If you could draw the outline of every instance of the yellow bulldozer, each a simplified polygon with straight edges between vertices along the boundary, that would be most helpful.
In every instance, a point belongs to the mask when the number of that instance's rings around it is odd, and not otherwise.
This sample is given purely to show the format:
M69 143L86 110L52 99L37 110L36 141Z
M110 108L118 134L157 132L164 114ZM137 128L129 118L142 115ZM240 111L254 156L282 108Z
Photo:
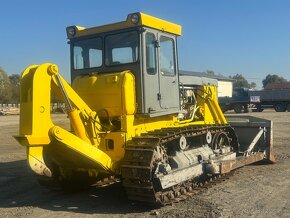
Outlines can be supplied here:
M120 179L129 199L131 200L163 205L189 196L197 186L213 180L238 168L259 161L274 162L272 130L272 122L248 116L230 117L226 119L218 104L216 84L211 80L205 78L194 80L188 80L179 76L177 52L177 36L181 36L181 26L143 13L133 13L128 15L126 21L89 28L70 26L66 28L71 57L71 86L60 76L57 65L49 63L29 66L23 73L21 81L20 134L15 137L21 145L26 146L29 165L41 181L54 181L64 188L85 184L92 185L110 178ZM65 129L52 123L50 111L51 97L52 92L62 97L66 105L65 110L70 120L71 129Z

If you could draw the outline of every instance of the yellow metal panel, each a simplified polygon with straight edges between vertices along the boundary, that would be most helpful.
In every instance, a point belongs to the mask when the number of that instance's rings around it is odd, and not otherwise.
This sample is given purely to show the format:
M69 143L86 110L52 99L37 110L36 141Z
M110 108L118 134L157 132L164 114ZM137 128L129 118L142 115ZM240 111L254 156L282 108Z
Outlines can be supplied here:
M34 146L45 145L50 143L50 141L49 137L46 136L42 137L33 136L29 135L24 135L26 136L14 136L14 137L21 145L26 146Z
M131 115L135 114L136 110L136 105L135 86L135 79L133 74L128 72L124 74L122 88L122 100L123 98L122 104L123 102L122 106L123 114L130 115Z
M142 25L157 29L162 31L171 33L177 35L181 35L182 31L182 27L179 25L163 20L143 13L140 13L141 17L141 25Z
M51 120L50 111L50 91L51 79L47 72L47 67L51 64L44 64L39 66L35 65L30 66L23 72L21 82L21 95L20 99L21 103L20 108L20 135L23 136L30 136L32 137L28 137L29 143L34 143L43 144L49 141L48 132L49 128L53 125ZM37 139L33 140L32 136Z
M200 108L200 111L204 118L205 125L206 124L226 124L227 122L219 106L217 96L217 91L215 86L200 86L198 90L197 101Z
M134 75L129 71L125 71L120 73L113 73L97 75L84 76L80 76L76 78L73 82L72 86L85 102L95 111L100 111L105 109L109 113L110 117L114 117L118 116L134 114L136 110L135 82Z
M88 28L83 27L79 26L74 26L76 32L75 36L69 36L68 34L68 38L74 38L91 35L99 33L107 32L111 31L124 29L129 28L144 26L150 27L158 30L163 31L177 35L181 35L182 30L181 26L168 21L163 20L146 14L145 13L141 13L137 12L139 13L133 13L128 15L126 21L119 22L105 25ZM135 24L131 21L131 17L135 14L138 14L139 18L139 22ZM71 27L66 27L69 28Z
M93 35L98 33L109 32L111 31L123 29L135 27L137 25L135 25L131 22L125 21L120 22L111 24L94 27L88 28L77 26L75 26L76 30L76 33L74 37L67 36L69 37L67 38L75 38L84 36Z
M100 144L99 149L106 153L108 155L113 159L111 160L117 161L122 159L124 155L125 151L124 149L126 140L126 133L122 132L111 132L109 133L105 133L100 135ZM110 147L109 143L110 139L113 143L113 147Z
M69 149L71 149L76 152L97 164L97 166L101 167L106 170L112 170L112 159L105 153L99 149L92 145L84 141L78 137L67 131L57 126L55 126L50 129L50 135L56 140L64 145Z

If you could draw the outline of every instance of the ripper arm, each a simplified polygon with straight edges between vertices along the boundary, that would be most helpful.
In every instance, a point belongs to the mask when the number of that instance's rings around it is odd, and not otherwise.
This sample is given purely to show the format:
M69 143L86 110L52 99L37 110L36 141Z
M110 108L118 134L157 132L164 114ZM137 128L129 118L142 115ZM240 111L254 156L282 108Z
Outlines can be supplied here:
M43 64L38 66L34 65L29 67L23 72L21 82L20 126L20 135L15 137L18 142L27 147L28 160L31 167L37 174L44 175L51 175L50 169L45 162L44 157L44 147L53 145L65 147L67 149L87 158L91 162L95 163L97 168L99 167L109 171L112 167L112 161L109 156L98 148L98 145L94 139L98 135L100 127L96 112L92 111L90 108L78 95L63 78L59 75L57 66L52 64ZM70 120L73 131L72 133L60 127L54 125L51 119L50 106L51 90L62 94L68 107L67 113Z

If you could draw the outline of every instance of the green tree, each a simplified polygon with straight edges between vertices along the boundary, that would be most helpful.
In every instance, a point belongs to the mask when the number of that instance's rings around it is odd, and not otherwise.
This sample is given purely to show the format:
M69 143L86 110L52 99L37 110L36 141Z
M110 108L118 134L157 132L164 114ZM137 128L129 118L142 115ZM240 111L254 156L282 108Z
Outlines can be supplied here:
M9 77L11 89L11 98L10 103L19 103L20 101L20 82L21 76L17 74L12 74L14 75L10 75Z
M264 80L262 81L263 87L264 89L268 84L275 83L286 83L287 81L286 79L282 77L275 74L271 75L273 74L268 74Z
M212 76L216 74L215 73L213 70L207 70L206 73L207 74Z
M12 95L11 90L11 86L10 81L5 71L0 67L0 103L9 103L10 100Z
M255 89L257 85L256 84L255 82L251 82L250 84L250 88L253 89Z
M233 83L233 87L236 88L251 88L249 82L241 75L243 74L236 74L235 76L231 77L229 77L235 80Z

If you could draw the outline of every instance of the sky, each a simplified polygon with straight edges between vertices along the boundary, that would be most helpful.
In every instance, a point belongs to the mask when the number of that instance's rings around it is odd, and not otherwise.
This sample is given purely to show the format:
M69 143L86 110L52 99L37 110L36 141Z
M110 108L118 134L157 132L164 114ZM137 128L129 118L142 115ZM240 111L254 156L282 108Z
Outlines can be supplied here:
M28 65L50 62L58 65L63 76L70 81L69 46L67 42L65 28L71 25L78 25L88 27L96 26L126 20L127 14L139 11L182 25L183 33L178 39L179 69L201 72L208 70L212 70L225 76L233 76L240 73L250 82L254 82L261 88L261 81L269 74L276 74L290 80L290 1L286 0L174 0L101 0L84 0L80 1L54 0L45 1L41 0L1 0L0 5L0 66L9 74L20 74Z

